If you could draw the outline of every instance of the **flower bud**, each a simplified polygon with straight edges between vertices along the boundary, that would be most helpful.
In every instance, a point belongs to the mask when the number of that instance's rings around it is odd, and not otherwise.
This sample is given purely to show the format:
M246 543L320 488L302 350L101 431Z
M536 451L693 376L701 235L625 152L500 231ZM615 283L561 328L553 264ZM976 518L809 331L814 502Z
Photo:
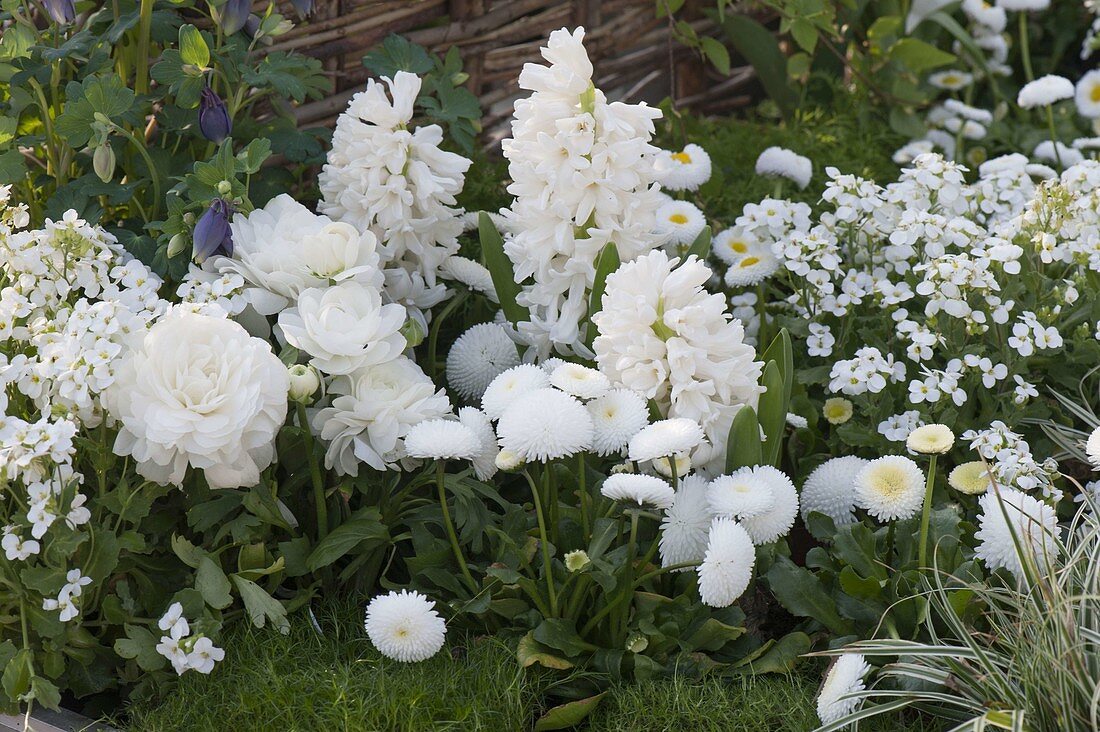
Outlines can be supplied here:
M299 17L303 19L307 17L312 13L314 4L313 0L291 0L291 3Z
M210 87L204 87L201 92L199 108L199 123L200 131L207 140L216 143L221 143L232 133L232 121L224 102Z
M424 327L414 318L408 318L400 329L401 334L404 336L408 347L413 348L419 345L423 342L425 335Z
M565 556L565 565L569 572L578 572L583 570L591 564L590 558L584 550L575 550L568 552Z
M495 459L495 464L498 469L504 471L509 471L514 470L524 463L519 455L509 450L502 449L497 455Z
M48 13L53 20L60 25L67 25L72 23L75 19L75 5L74 0L43 0Z
M289 397L292 401L306 403L320 387L320 378L316 369L311 366L298 364L288 367L289 385Z
M192 255L195 262L201 264L210 256L219 253L231 257L233 249L229 217L232 211L230 206L223 198L214 200L195 226L193 237L193 246Z
M846 423L852 418L854 409L851 401L841 397L835 397L825 400L823 407L823 413L827 421L833 425L840 425Z
M248 19L251 7L250 0L227 0L216 12L218 21L225 35L231 35L241 30L245 25Z
M113 177L116 161L116 157L112 147L108 142L95 148L93 155L93 169L97 176L105 183L110 181Z
M626 649L630 652L635 654L644 652L648 647L648 639L643 635L638 633L630 636L625 645Z
M187 242L186 236L182 233L178 233L170 239L167 251L167 256L170 258L177 256L185 250Z
M217 185L217 190L220 195L225 196L229 195L232 191L232 182L225 180L221 180Z
M675 456L675 464L676 474L678 478L683 478L690 472L692 464L689 454L685 453L680 453ZM669 457L662 457L654 460L653 465L656 471L665 478L672 478L672 464Z

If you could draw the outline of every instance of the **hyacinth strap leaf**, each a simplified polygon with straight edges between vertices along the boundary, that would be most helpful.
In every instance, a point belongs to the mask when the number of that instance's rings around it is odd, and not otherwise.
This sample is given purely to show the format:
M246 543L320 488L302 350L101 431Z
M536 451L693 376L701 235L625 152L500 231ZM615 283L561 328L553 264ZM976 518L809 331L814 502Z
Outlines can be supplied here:
M689 248L685 258L693 255L697 257L702 261L705 261L710 253L711 249L712 232L710 226L704 226Z
M765 363L773 360L777 365L783 378L783 390L785 402L789 403L792 395L795 369L793 358L793 348L791 338L787 328L782 328L761 356L761 361Z
M783 377L779 367L775 361L768 361L760 381L766 390L759 398L759 412L758 419L765 436L762 459L764 464L775 466L778 464L788 405L785 399Z
M516 299L521 289L515 281L511 263L504 251L502 237L485 211L479 213L479 234L484 264L489 269L496 293L502 309L509 322L513 324L530 319L528 312Z
M596 333L596 328L591 322L591 317L602 309L602 300L606 285L607 276L619 268L621 262L616 246L612 243L606 246L597 257L594 280L589 299L588 312L589 321L586 331L586 343L590 348Z
M753 66L762 85L769 96L786 116L797 107L799 100L798 95L788 82L786 71L787 67L787 60L774 33L752 18L742 15L729 15L721 24L726 37L735 49Z
M726 467L727 474L743 467L749 467L763 464L763 448L760 436L760 426L755 409L749 406L744 406L736 414L731 425L727 440Z
M538 719L534 727L535 732L568 729L577 725L585 719L596 709L607 693L602 692L596 695L557 706L551 709Z

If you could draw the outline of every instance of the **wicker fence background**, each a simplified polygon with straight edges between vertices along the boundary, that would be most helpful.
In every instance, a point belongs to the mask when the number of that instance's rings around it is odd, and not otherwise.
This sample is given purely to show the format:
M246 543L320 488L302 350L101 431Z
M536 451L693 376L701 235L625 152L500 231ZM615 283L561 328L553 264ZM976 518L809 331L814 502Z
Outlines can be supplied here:
M297 111L301 125L330 125L356 91L362 88L369 74L360 63L364 54L394 32L440 54L456 44L462 53L470 90L480 98L485 115L486 140L490 143L504 134L512 100L519 91L515 81L524 63L539 60L539 49L552 29L582 25L586 28L586 46L593 61L598 85L618 98L658 100L672 93L679 105L718 113L748 103L744 88L752 79L751 67L739 67L724 78L698 60L691 51L670 40L668 21L656 18L654 0L317 0L312 17L275 41L272 50L294 50L320 59L334 79L336 92L327 99L304 105ZM718 29L698 12L692 22L700 34L718 35ZM280 0L284 14L295 18L287 0ZM257 9L266 5L267 0L258 0Z

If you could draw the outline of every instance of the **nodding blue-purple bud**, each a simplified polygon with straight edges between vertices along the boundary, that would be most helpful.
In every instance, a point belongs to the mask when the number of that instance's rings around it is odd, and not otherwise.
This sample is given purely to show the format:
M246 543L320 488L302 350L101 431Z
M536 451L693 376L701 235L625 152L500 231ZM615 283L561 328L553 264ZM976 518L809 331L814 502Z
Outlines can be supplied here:
M231 35L241 30L245 25L248 19L251 7L250 0L229 0L218 10L218 21L225 35Z
M229 115L228 110L223 100L209 87L204 87L201 92L199 110L199 128L205 138L215 143L220 143L232 133L232 121Z
M225 199L217 198L212 201L209 207L200 218L195 227L193 235L193 250L192 255L195 262L200 264L213 254L221 254L232 257L233 247L229 218L232 213L232 207Z
M75 19L75 7L74 0L44 0L44 4L48 13L53 20L60 25L67 25L72 23Z

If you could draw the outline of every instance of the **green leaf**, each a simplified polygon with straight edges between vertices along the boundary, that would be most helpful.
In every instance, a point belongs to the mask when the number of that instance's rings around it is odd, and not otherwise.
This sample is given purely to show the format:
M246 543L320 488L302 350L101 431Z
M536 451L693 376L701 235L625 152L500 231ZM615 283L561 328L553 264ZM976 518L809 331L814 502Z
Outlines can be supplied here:
M919 74L929 70L951 64L957 60L955 56L919 39L908 37L898 41L890 50L890 58L906 67L915 73Z
M479 232L482 254L485 266L489 269L499 303L506 317L513 325L530 319L527 310L516 302L521 287L515 281L511 263L503 249L503 240L488 214L482 210L479 214Z
M290 628L285 609L281 603L273 598L257 584L238 575L233 575L232 579L245 605L246 612L254 626L258 628L265 627L267 620L284 635L289 633Z
M71 82L66 87L67 102L55 123L55 131L70 147L77 148L87 144L93 132L93 124L98 124L95 116L100 115L116 123L128 116L134 106L135 96L133 91L125 87L118 76L113 74L102 77L92 76L84 79L83 83Z
M307 567L313 571L329 565L346 554L363 541L372 545L387 542L390 537L388 529L382 521L381 513L377 508L371 507L356 512L350 519L330 533L316 545L306 561Z
M784 402L789 404L792 395L795 373L792 342L789 331L783 327L762 355L760 360L765 363L773 361L777 364L783 377Z
M732 422L727 441L726 464L726 473L730 473L742 467L761 465L763 461L759 427L755 410L746 405L739 409Z
M568 656L573 657L596 650L595 646L584 641L577 632L574 623L562 618L547 618L533 631L532 636L535 640L544 645L561 651Z
M708 36L704 36L700 40L702 52L723 76L728 76L731 68L730 57L728 49L720 42L716 39Z
M192 65L205 70L210 63L210 51L199 30L193 25L187 24L180 27L179 34L180 56L183 63Z
M841 570L839 577L841 589L851 597L861 600L882 600L882 585L875 579L861 577L852 566L848 565Z
M572 663L566 659L553 655L534 639L532 630L520 639L517 645L517 660L524 669L536 664L551 669L563 670L573 667Z
M22 696L29 691L32 673L33 652L29 649L19 649L7 664L0 679L0 684L9 700L13 703L18 702Z
M586 332L586 344L590 347L596 335L595 325L591 323L591 318L602 309L602 298L606 288L606 279L608 275L617 270L621 263L616 246L612 243L608 243L598 256L595 265L595 276L589 299L588 311L587 316L589 321Z
M424 48L397 34L391 34L385 38L381 45L365 55L362 60L363 66L377 76L392 78L397 71L406 71L420 75L424 75L433 70L434 65L430 56Z
M762 459L764 464L774 466L778 465L786 422L787 404L784 398L784 387L783 378L775 361L768 361L760 381L766 390L759 398L758 406L759 410L758 418L765 435Z
M320 99L331 90L331 81L325 74L320 61L303 55L276 51L267 55L255 69L246 71L242 76L244 83L248 85L270 89L285 97L289 97L299 104L309 98Z
M212 607L218 609L225 609L232 603L231 586L230 581L220 566L208 556L204 556L200 561L195 578L195 587L202 595L205 602Z
M114 650L120 657L135 660L144 671L151 672L159 670L167 664L167 659L156 650L157 639L149 630L143 627L128 624L124 626L126 637L117 639L114 644Z
M20 182L25 179L27 174L24 157L17 149L13 149L0 153L0 184Z
M61 697L58 687L50 681L41 677L36 676L31 679L30 686L30 695L37 704L53 711L57 711L60 707Z
M236 155L238 172L250 174L257 173L266 159L271 155L271 142L265 138L258 138L253 140Z
M810 637L804 633L796 631L788 634L773 643L769 643L765 652L753 657L745 663L739 663L735 666L740 672L745 674L788 673L792 671L803 655L809 652L812 644Z
M706 619L700 627L687 639L686 647L691 650L718 651L729 642L737 639L745 633L745 628L726 624L712 617Z
M797 107L799 99L796 92L789 84L784 70L787 66L787 61L774 34L764 26L750 17L741 15L729 15L722 24L723 30L733 46L754 68L761 83L768 95L787 116Z
M819 32L812 22L803 18L798 18L792 22L790 29L790 33L798 45L806 52L812 54L816 48Z
M708 225L703 227L699 234L692 243L687 252L685 258L694 255L701 261L705 262L710 253L711 248L712 234L711 227Z
M823 588L815 575L811 572L794 564L790 559L780 556L768 571L766 577L770 588L778 601L795 616L812 618L837 635L847 635L851 633L851 624L837 613L835 602Z
M535 732L566 729L576 726L588 717L598 706L607 693L606 691L596 695L557 706L551 709L538 719L534 727Z
M171 546L174 553L187 565L195 569L199 567L201 561L206 555L205 551L197 547L184 537L177 535L173 535L171 541Z

